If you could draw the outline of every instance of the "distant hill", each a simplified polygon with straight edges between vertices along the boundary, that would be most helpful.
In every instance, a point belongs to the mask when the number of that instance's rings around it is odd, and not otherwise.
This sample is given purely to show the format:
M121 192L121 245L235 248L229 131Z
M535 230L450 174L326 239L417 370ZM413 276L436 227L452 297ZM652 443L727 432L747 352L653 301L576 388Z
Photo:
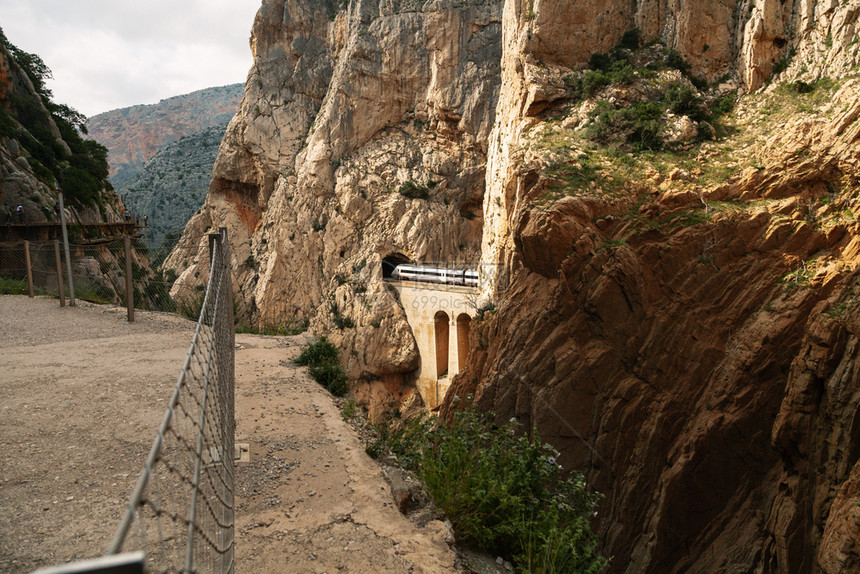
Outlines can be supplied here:
M110 181L117 188L121 187L124 181L131 179L160 148L181 138L195 133L205 128L226 125L237 110L242 97L244 84L239 84L210 88L162 100L158 104L136 106L110 111L91 117L87 122L88 135L109 149L108 159L110 166Z
M169 232L182 230L187 222L203 203L207 192L214 162L226 128L226 124L210 127L166 145L134 175L118 184L115 188L129 209L140 217L149 216L150 228L146 234L146 243L156 249Z

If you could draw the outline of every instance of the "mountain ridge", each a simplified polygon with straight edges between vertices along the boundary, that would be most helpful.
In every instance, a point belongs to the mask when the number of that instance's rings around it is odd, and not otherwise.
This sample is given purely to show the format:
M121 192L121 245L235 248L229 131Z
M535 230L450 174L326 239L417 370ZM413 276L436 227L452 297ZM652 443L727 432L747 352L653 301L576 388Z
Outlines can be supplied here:
M141 217L147 215L149 224L144 236L146 242L152 248L157 248L168 234L181 232L190 218L202 205L208 191L213 167L226 128L224 124L206 128L164 145L143 166L140 171L117 185L115 189L131 212Z
M155 104L142 104L101 113L89 118L86 123L90 137L107 147L111 183L117 186L134 176L142 167L162 146L211 126L226 124L235 114L242 96L244 84L238 83L205 89L164 99Z

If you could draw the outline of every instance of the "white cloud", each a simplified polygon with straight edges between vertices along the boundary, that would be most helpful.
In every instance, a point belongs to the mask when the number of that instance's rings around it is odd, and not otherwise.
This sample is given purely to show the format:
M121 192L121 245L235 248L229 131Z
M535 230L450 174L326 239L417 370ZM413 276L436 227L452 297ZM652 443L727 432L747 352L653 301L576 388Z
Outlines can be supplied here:
M261 0L150 0L146 2L119 0L0 0L0 24L9 40L23 50L38 54L53 72L54 78L47 86L54 92L54 101L70 105L88 116L112 109L146 103L208 87L243 82L252 63L248 40L254 16Z

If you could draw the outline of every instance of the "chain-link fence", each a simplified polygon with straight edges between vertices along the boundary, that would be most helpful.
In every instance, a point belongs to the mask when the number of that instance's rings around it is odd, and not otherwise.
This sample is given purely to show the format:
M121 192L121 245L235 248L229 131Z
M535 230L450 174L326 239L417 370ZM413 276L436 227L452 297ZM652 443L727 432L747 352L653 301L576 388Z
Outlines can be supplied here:
M229 264L229 251L225 233L212 238L211 270L192 344L164 418L119 528L108 550L108 555L135 549L144 551L147 572L233 572L234 551L234 341L232 291Z
M26 242L18 242L0 246L0 294L14 294L55 295L59 295L56 256L60 246L52 244L38 244Z
M175 284L177 277L176 272L162 267L163 261L171 251L177 248L176 241L164 245L154 253L139 239L131 239L128 251L123 237L110 240L85 243L71 243L69 247L70 265L66 266L64 253L58 242L15 242L0 245L0 294L68 295L68 274L67 269L71 268L75 299L126 306L130 294L137 309L180 313L194 320L198 317L206 285L191 286ZM189 258L198 256L196 244L189 241Z
M211 573L230 574L234 571L235 337L229 242L223 228L219 234L209 234L208 282L201 293L198 319L191 345L169 404L121 521L104 557L40 570L38 574L105 573ZM97 266L102 275L118 274L126 265L113 266L127 255L113 244L107 244L94 249L77 248L76 268L88 268L92 273L77 272L76 277L95 276ZM25 260L29 255L31 272L35 275L37 267L33 262L41 246L23 244L0 249L0 274L18 289L28 267ZM116 289L114 278L89 284L83 291L104 298L121 297L122 289ZM147 285L156 284L151 267L132 272ZM59 251L54 256L59 268Z

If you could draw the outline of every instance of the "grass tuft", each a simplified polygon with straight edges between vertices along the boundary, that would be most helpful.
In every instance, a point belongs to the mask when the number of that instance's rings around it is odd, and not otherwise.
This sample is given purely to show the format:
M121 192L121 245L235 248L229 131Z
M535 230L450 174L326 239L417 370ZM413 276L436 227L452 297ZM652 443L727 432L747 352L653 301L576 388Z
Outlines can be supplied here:
M324 337L320 337L317 341L305 348L293 363L302 366L308 366L310 375L319 383L336 396L343 396L349 391L348 379L339 362L339 354L337 348Z

